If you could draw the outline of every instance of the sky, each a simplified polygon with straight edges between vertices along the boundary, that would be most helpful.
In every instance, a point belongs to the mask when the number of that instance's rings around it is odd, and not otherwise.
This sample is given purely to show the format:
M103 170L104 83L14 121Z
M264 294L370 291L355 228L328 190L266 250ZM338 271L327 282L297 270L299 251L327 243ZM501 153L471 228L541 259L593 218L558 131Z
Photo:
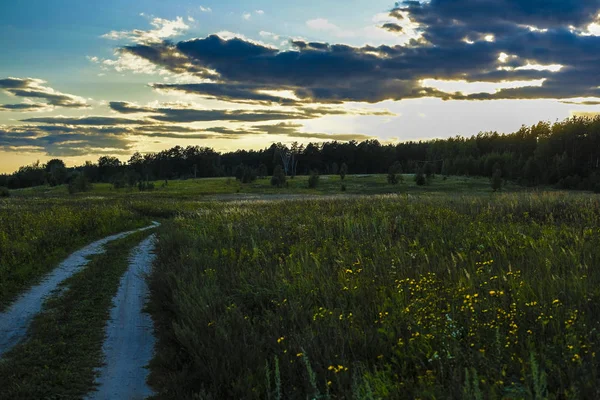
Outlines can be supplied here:
M208 146L220 151L267 148L272 143L339 141L376 139L383 143L472 135L487 131L509 133L542 120L552 122L576 115L594 115L600 108L600 0L440 0L391 2L386 0L224 1L105 0L98 2L75 0L13 0L0 3L0 173L15 171L19 166L61 157L70 166L111 154L126 162L134 152L155 152L175 146Z

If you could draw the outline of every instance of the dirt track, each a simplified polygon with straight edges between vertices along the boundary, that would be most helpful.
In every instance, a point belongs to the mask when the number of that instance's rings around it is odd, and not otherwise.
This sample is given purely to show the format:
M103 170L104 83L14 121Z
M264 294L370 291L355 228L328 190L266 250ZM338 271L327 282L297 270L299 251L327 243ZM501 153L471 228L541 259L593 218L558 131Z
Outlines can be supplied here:
M0 357L8 351L24 338L30 323L34 316L41 311L44 300L54 291L58 288L61 283L82 269L88 264L90 256L100 254L105 251L104 247L107 243L123 238L136 232L154 228L160 224L154 222L153 225L136 230L116 234L97 241L73 253L54 270L43 278L41 282L24 293L4 312L0 314Z
M154 256L153 252L155 241L155 234L143 241L132 251L129 268L122 278L117 294L114 299L114 307L111 311L111 316L106 328L106 338L103 348L105 359L105 364L100 370L100 376L98 380L98 391L90 394L90 399L142 399L150 396L152 392L146 383L148 372L146 366L152 358L154 349L153 323L149 315L142 312L148 296L148 289L144 278L150 271Z

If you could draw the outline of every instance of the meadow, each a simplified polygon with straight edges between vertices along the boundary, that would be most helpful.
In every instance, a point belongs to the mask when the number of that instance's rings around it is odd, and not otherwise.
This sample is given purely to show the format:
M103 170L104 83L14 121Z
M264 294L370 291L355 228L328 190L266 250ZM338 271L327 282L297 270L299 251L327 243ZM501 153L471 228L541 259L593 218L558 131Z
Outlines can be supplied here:
M4 309L17 294L55 267L64 258L79 247L108 235L144 225L148 220L123 204L113 203L108 204L100 199L88 199L83 201L69 198L56 199L22 198L0 199L0 310Z
M157 258L149 280L151 295L148 310L154 318L158 342L149 380L158 398L197 399L243 398L248 399L563 399L598 398L600 323L595 317L600 311L600 196L592 194L528 189L508 183L502 193L493 193L488 179L463 177L435 178L429 186L417 186L408 174L400 185L388 185L384 174L366 176L322 177L316 189L308 189L307 177L297 177L282 189L273 188L266 179L247 184L225 178L156 182L154 191L144 192L96 184L91 192L69 195L65 187L41 187L12 191L10 198L0 200L0 304L7 303L76 248L103 236L159 220ZM23 343L3 362L0 377L25 383L0 389L0 398L20 398L52 388L55 396L77 397L89 390L94 368L101 365L99 328L107 317L111 296L134 239L122 243L71 280L72 296L52 298L30 332L34 340ZM67 358L56 352L84 327L86 332ZM55 373L32 373L41 353ZM94 286L106 288L81 302L76 301Z
M245 398L270 399L339 398L443 399L528 399L597 398L599 331L600 274L596 267L600 259L600 201L596 195L542 194L503 194L492 198L466 195L422 196L391 195L367 198L216 204L207 205L193 215L182 216L165 225L159 238L158 259L151 281L152 299L150 308L157 322L159 343L157 355L151 365L151 383L159 392L158 398Z

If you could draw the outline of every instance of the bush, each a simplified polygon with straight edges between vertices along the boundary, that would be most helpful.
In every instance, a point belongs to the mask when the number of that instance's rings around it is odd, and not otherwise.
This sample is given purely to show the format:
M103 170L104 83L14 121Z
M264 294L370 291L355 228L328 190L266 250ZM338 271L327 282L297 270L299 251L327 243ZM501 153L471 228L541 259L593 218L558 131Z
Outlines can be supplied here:
M262 179L266 178L266 177L268 174L268 170L265 164L260 164L258 170L258 176Z
M271 179L271 185L279 188L283 187L286 183L286 177L282 167L278 165L274 168L274 172L273 175Z
M339 173L341 180L344 180L346 175L347 175L348 171L348 166L345 164L347 163L343 163L340 168Z
M341 186L341 191L344 192L346 191L346 186L347 185L343 184Z
M71 177L68 186L68 192L71 194L90 191L92 189L92 185L84 174L80 172L75 172Z
M4 187L0 187L0 197L8 197L10 196L10 192L8 188Z
M245 167L244 168L241 181L243 183L249 183L254 182L257 178L257 172L254 168Z
M117 173L112 179L113 188L117 189L121 189L125 188L127 184L127 180L125 174L123 173Z
M317 170L312 170L309 177L308 182L308 187L311 188L315 188L318 186L319 180L319 174Z
M416 173L414 178L416 183L418 186L422 186L426 184L427 182L423 169L419 168Z
M141 181L138 183L138 187L139 191L153 191L155 188L155 186L153 182L147 181Z
M498 167L494 172L491 179L491 185L494 192L499 191L503 188L502 187L503 183L501 170Z
M397 161L388 169L387 182L390 184L398 184L398 183L403 181L403 178L401 174L402 172L402 168L401 164Z

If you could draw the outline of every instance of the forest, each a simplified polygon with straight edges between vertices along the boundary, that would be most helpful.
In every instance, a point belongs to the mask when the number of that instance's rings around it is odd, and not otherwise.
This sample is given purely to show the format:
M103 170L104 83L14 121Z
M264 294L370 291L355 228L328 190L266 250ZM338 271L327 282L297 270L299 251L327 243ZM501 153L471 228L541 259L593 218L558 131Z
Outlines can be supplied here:
M490 177L499 169L503 178L526 186L549 185L564 189L589 190L600 191L600 116L590 117L574 117L553 123L540 122L532 126L524 126L514 133L483 132L471 137L455 137L423 141L410 141L393 144L382 144L377 140L299 144L285 145L277 142L262 150L239 150L232 152L220 153L211 148L198 146L176 147L155 153L134 153L126 163L113 156L103 156L95 163L87 161L84 165L67 168L63 160L55 159L44 164L36 163L22 167L12 174L0 175L0 186L15 189L47 184L56 185L66 184L82 174L89 182L107 182L119 185L134 185L141 181L182 179L206 177L235 176L241 179L242 171L247 170L258 176L272 175L277 165L282 165L287 175L305 175L313 171L323 174L338 174L343 164L350 174L385 174L394 165L405 173L415 173L422 169L434 174Z

